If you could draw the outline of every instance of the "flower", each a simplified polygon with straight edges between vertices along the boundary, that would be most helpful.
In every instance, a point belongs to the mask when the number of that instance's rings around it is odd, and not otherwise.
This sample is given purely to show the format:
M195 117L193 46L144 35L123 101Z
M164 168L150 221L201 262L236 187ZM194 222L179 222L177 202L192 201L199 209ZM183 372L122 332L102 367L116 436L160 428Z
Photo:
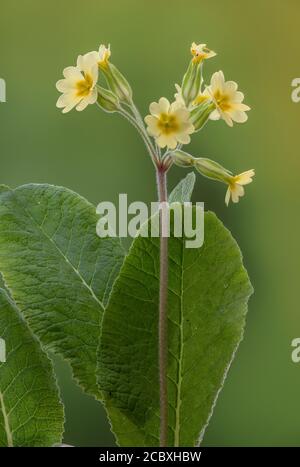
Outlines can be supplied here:
M97 90L96 86L98 78L98 67L91 54L86 54L86 55L78 57L76 67L72 66L68 67L63 70L64 79L60 80L56 83L56 88L63 93L57 100L56 106L63 109L62 112L66 113L76 107L76 110L81 111L85 109L87 105L95 103L97 99Z
M111 55L110 44L107 48L105 45L101 44L98 51L93 51L88 53L81 58L89 60L95 64L100 68L104 75L106 79L108 85L110 89L117 97L121 102L125 102L127 104L132 104L132 91L130 86L127 80L117 68L116 66L110 63L109 59Z
M93 51L88 53L83 56L83 58L87 58L94 62L96 65L97 63L100 68L107 68L109 60L109 59L111 55L110 45L109 44L107 48L105 45L101 44L98 51Z
M155 102L151 103L149 108L151 115L145 116L145 121L148 126L147 129L148 133L156 139L158 146L162 148L167 147L171 149L176 149L177 143L186 144L190 143L190 134L194 132L194 127L190 120L190 114L186 107L181 103L176 101L170 104L167 98L161 97L158 103Z
M216 109L211 113L210 118L212 120L217 120L221 118L230 126L233 126L233 122L242 123L246 121L248 117L245 112L250 110L250 107L242 103L244 99L244 94L238 90L238 85L233 81L225 81L224 75L222 71L213 73L210 86L205 89L204 93L206 96L211 97L216 107Z
M105 45L101 44L99 48L99 54L98 52L99 58L98 62L99 66L101 66L106 67L108 62L111 55L110 45L109 44L107 48Z
M228 205L231 197L232 201L232 202L236 203L238 202L240 197L244 196L244 190L243 186L248 184L252 182L252 177L255 175L255 171L252 169L235 176L230 177L230 179L228 187L225 198L225 202L228 207Z
M193 56L192 62L197 63L201 63L203 60L211 58L217 55L214 51L211 50L206 47L206 44L199 44L197 45L194 41L191 46L191 52Z

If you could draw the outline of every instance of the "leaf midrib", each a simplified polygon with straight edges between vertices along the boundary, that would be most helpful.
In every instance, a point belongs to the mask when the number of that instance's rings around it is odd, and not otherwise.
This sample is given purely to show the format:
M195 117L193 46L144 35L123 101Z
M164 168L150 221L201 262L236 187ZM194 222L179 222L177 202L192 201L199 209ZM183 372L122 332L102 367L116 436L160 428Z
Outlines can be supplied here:
M12 432L10 428L8 415L6 409L4 402L4 398L2 393L0 391L0 401L1 409L4 421L4 427L7 438L7 446L9 447L13 447L13 439Z
M183 346L183 278L184 270L183 266L184 262L184 243L182 240L182 251L181 255L182 259L181 266L181 280L180 287L181 291L180 296L180 320L179 324L180 336L180 342L178 364L178 374L177 393L176 402L175 419L174 442L174 446L176 447L180 446L180 418L181 402L182 404L181 397L182 373Z

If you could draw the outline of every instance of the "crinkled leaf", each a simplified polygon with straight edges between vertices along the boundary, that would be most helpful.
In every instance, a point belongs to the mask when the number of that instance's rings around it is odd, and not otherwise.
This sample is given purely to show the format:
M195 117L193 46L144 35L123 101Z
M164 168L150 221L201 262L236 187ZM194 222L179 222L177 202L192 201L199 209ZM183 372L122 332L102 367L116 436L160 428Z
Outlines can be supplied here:
M185 248L185 238L169 238L169 270L168 311L169 337L168 342L169 446L196 446L204 432L230 364L243 334L247 304L252 288L242 262L240 250L230 233L212 213L205 213L205 244L199 249ZM134 242L114 286L108 307L104 315L99 353L99 382L105 394L106 407L119 444L125 446L159 446L159 436L158 332L159 245L159 239L137 237Z
M187 176L180 181L169 195L169 203L173 203L177 202L182 203L186 202L190 202L195 183L196 176L195 176L194 172L190 172Z
M0 337L5 340L6 348L6 363L0 363L0 446L51 446L55 443L61 442L63 431L64 418L63 407L60 400L51 362L42 349L37 339L29 329L24 319L15 305L4 290L0 289Z
M123 262L124 252L117 238L100 239L96 234L96 225L98 218L94 207L79 195L65 188L47 185L29 184L13 190L3 187L0 191L0 268L7 286L34 333L38 336L46 348L58 353L70 362L75 377L87 392L100 397L96 381L96 354L103 311L113 283Z

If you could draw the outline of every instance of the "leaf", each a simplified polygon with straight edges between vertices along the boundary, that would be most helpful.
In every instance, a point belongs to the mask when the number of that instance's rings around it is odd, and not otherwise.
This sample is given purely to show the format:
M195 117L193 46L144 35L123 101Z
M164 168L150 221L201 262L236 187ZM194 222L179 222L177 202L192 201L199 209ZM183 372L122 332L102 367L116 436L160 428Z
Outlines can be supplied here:
M248 299L253 291L242 262L240 250L229 232L213 213L205 213L205 244L199 249L185 247L184 238L169 238L168 339L169 446L195 446L202 437L235 352L243 334ZM104 315L99 353L99 382L105 395L106 407L119 444L123 446L159 446L158 338L159 239L138 237L134 242L114 286L108 307Z
M124 252L119 240L115 238L100 239L96 234L96 224L98 220L95 208L79 195L65 188L47 185L29 184L13 190L3 187L0 196L0 268L7 286L18 306L26 318L31 328L47 349L56 352L70 362L75 378L88 393L101 397L96 380L96 360L102 315L113 283L123 262Z
M195 183L196 177L194 173L195 172L190 172L186 177L179 182L170 194L169 197L169 201L170 205L171 203L180 202L178 203L190 202Z
M63 431L64 420L63 407L60 400L51 362L47 356L42 350L38 341L31 332L17 308L5 291L0 289L0 335L6 342L6 363L0 363L0 446L51 446L55 443L61 442Z

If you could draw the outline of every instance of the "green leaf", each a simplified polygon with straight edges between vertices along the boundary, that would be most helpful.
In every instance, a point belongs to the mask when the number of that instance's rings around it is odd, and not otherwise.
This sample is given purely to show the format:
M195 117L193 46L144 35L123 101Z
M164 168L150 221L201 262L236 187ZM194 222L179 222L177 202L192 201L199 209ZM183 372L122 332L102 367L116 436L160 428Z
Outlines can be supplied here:
M169 203L173 203L177 202L181 203L188 202L191 200L192 193L194 188L196 177L194 173L195 172L190 172L186 177L179 182L170 194L169 197Z
M47 185L30 184L11 190L4 186L0 192L0 264L5 283L28 322L31 328L47 349L54 351L70 362L75 378L88 393L101 397L96 380L96 361L102 315L115 279L123 262L124 252L119 240L115 238L100 239L96 233L96 224L99 218L94 207L79 195L65 188Z
M32 334L17 308L5 291L0 289L0 337L5 340L6 348L6 363L0 363L0 446L51 446L55 443L60 443L62 438L64 421L63 407L60 400L51 362L47 356L42 350L37 338Z
M205 213L205 238L203 246L199 249L185 248L185 238L169 238L169 285L168 289L169 351L168 357L169 429L169 446L196 446L202 437L231 362L243 334L248 299L253 291L242 262L240 250L229 232L213 213ZM158 338L159 239L137 237L132 246L113 289L109 304L104 315L99 353L99 382L105 394L106 407L119 444L125 446L159 446Z

